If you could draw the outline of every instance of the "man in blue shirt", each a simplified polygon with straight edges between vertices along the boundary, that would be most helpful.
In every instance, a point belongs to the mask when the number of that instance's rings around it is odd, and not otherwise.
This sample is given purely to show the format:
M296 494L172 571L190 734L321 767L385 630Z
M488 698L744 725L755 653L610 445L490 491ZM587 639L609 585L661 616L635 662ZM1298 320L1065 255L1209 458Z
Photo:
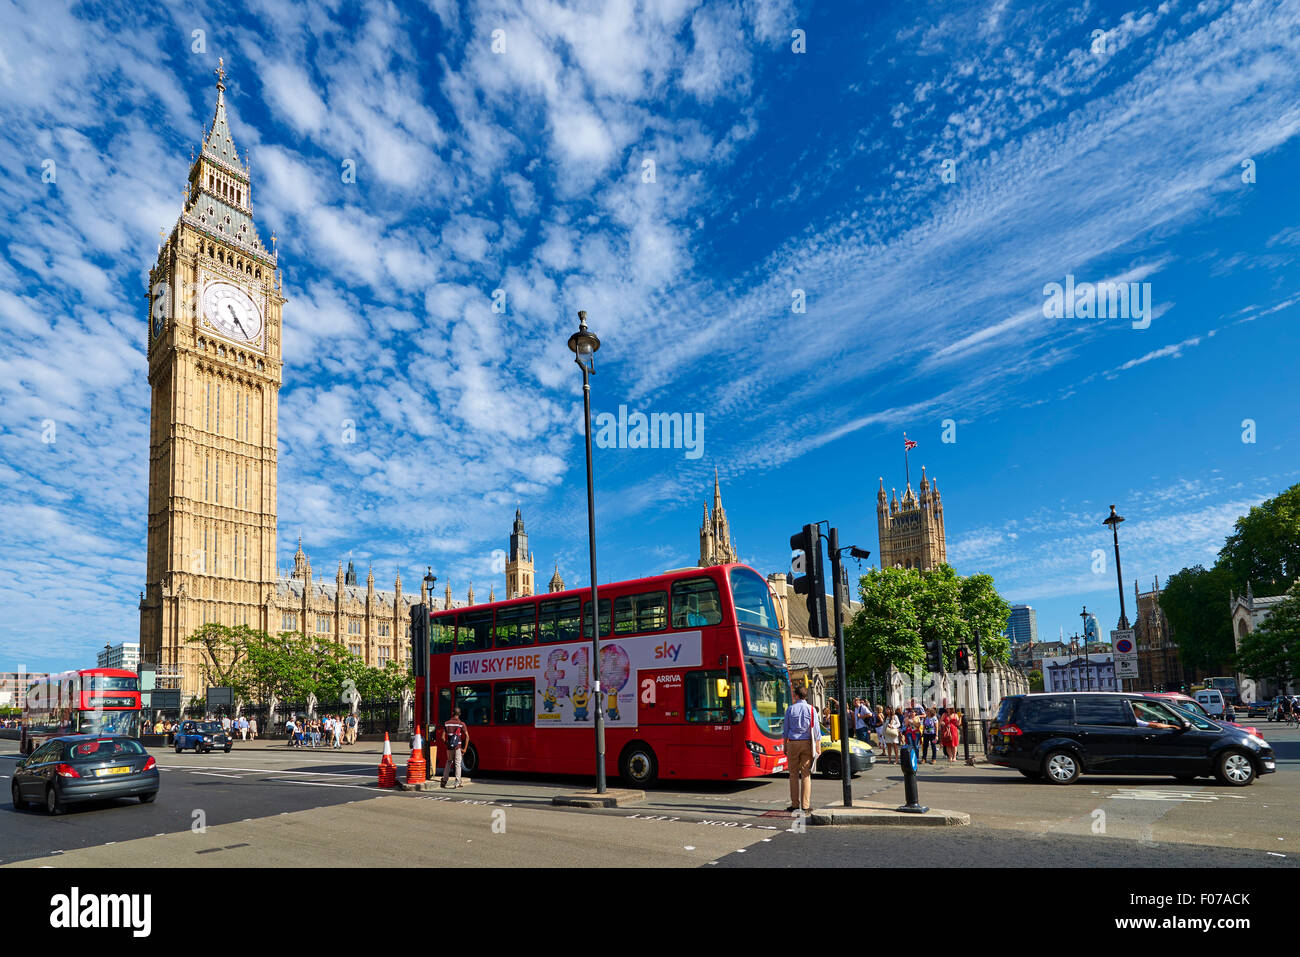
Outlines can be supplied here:
M796 684L793 688L794 701L787 709L784 721L784 743L790 774L790 804L786 810L792 812L800 809L806 814L811 812L811 774L813 758L813 734L820 736L812 707L806 702L804 689Z

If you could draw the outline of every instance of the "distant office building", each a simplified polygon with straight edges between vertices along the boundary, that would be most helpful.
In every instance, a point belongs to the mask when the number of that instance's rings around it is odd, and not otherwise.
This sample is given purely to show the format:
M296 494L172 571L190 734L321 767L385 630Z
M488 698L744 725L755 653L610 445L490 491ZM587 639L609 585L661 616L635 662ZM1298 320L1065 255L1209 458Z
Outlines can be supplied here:
M1102 642L1103 640L1098 621L1095 614L1089 613L1084 622L1084 636L1089 643L1098 642Z
M1036 611L1032 606L1024 605L1012 605L1011 614L1004 635L1015 645L1033 643L1038 644L1038 635Z
M139 643L132 643L124 642L117 645L107 645L97 655L97 667L137 671L139 659Z
M33 681L42 680L48 677L48 673L10 672L0 672L0 707L24 707L26 699L26 689Z
M1044 691L1051 692L1086 691L1119 691L1115 676L1113 658L1109 655L1090 657L1067 657L1046 658L1041 661L1044 680Z

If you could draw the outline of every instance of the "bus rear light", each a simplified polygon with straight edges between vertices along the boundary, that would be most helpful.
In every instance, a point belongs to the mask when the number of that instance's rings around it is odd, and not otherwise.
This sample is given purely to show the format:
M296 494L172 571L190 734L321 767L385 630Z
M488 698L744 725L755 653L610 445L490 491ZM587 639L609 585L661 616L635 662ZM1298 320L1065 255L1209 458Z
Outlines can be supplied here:
M156 761L154 757L150 756L147 760L142 770L144 771L148 771L156 768Z
M72 766L65 763L62 763L57 766L56 771L57 775L61 777L74 778L81 778L80 774Z

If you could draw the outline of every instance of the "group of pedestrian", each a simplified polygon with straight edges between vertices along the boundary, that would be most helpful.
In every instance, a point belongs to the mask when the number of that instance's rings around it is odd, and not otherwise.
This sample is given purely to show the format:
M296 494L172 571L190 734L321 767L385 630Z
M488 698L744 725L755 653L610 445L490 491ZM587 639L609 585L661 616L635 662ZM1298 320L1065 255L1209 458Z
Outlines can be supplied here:
M914 700L906 707L879 706L873 710L869 702L858 697L854 701L854 720L855 736L864 742L883 748L887 764L897 764L900 758L900 747L909 746L917 749L919 760L923 763L935 764L937 756L937 747L941 746L949 763L955 762L960 738L960 716L955 709L918 706Z
M357 737L357 724L355 715L350 714L345 718L338 715L328 715L323 718L295 718L291 716L286 722L286 731L291 747L300 748L317 748L323 744L334 749L341 749L345 746L355 744Z

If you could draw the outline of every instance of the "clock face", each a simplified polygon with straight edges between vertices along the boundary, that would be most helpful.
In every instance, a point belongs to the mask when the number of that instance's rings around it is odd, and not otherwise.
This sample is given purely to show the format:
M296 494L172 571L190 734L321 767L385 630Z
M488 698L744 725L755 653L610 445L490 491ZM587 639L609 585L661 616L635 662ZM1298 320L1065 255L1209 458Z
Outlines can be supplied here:
M202 297L202 313L205 320L217 331L229 338L239 341L253 343L260 339L262 328L261 314L253 300L245 291L229 283L215 281L205 288Z

